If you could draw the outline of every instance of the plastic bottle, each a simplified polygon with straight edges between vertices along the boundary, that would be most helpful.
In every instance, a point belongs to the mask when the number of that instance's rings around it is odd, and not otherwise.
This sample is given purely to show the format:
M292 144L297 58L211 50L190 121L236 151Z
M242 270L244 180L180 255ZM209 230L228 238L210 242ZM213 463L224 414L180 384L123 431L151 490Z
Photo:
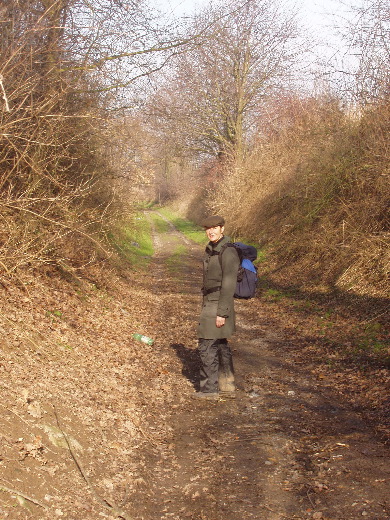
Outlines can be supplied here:
M151 338L144 335L137 333L132 334L132 336L133 338L144 343L148 345L152 345L154 342L155 341Z

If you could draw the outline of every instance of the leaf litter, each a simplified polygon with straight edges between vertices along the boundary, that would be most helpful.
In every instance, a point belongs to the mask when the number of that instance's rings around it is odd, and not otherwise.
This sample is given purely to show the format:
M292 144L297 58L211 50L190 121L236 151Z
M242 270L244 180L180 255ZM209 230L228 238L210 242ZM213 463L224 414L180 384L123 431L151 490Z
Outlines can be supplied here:
M105 518L145 519L270 520L319 518L326 520L368 518L379 520L389 519L387 448L366 419L351 403L347 391L354 382L352 377L325 368L307 347L306 338L313 327L307 315L299 321L281 301L268 301L264 298L238 303L238 333L232 342L237 373L238 399L201 403L190 400L196 386L198 363L195 332L199 301L201 248L186 242L187 252L181 256L180 269L168 269L166 259L182 238L173 227L158 243L159 248L148 272L141 277L130 270L120 275L109 269L90 267L85 273L82 287L60 278L55 271L37 272L26 281L28 292L10 284L3 286L0 314L1 382L0 518L41 520L59 518L71 520ZM130 338L135 331L156 339L152 347ZM374 388L379 403L383 398L375 383L365 382L367 389ZM361 392L355 390L358 402L366 402ZM305 338L299 350L295 341Z

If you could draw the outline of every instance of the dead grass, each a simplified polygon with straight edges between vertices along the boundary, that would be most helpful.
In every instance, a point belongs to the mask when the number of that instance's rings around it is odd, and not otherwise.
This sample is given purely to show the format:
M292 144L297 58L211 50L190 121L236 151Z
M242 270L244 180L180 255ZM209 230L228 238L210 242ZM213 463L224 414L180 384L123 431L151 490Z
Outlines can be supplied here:
M287 272L294 273L296 283L324 283L361 294L388 296L389 237L388 201L390 197L389 182L389 105L378 106L356 117L343 112L336 101L328 99L303 101L293 101L280 109L278 117L263 134L242 166L227 168L218 190L211 193L214 210L228 216L229 226L233 232L266 246L277 258L276 264Z

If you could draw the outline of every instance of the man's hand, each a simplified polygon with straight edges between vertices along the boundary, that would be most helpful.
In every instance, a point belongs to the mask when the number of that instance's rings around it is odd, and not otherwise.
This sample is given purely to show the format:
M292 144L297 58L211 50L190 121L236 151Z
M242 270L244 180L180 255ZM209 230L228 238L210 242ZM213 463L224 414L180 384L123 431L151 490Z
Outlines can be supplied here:
M216 318L216 327L219 328L223 327L225 323L226 319L226 318L218 316Z

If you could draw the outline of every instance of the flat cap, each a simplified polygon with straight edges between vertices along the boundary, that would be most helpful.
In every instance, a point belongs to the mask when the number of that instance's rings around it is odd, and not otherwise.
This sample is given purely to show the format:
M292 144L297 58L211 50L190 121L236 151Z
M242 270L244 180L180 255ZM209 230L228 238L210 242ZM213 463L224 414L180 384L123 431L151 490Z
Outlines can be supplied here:
M216 215L215 215L207 217L202 223L203 228L209 228L219 226L224 226L225 222L224 218L220 216Z

